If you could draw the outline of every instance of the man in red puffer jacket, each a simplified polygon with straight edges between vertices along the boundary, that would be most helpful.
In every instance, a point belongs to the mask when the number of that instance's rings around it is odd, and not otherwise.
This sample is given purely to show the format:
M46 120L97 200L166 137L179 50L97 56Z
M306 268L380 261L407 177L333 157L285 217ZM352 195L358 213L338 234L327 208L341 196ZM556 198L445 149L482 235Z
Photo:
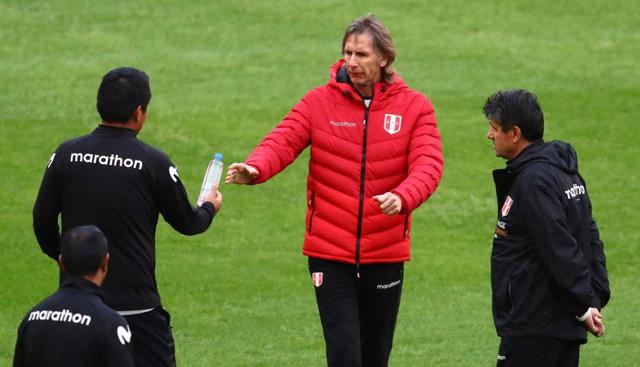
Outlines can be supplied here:
M244 162L230 164L225 183L258 184L266 181L290 165L307 146L311 146L307 192L306 231L303 252L309 259L309 267L315 290L326 343L328 366L386 366L389 358L401 293L404 262L410 259L410 238L411 212L429 198L437 188L443 169L442 147L432 105L425 96L408 88L392 67L396 52L389 32L374 15L353 20L344 34L342 46L343 58L331 67L329 83L309 91L276 128L268 134Z

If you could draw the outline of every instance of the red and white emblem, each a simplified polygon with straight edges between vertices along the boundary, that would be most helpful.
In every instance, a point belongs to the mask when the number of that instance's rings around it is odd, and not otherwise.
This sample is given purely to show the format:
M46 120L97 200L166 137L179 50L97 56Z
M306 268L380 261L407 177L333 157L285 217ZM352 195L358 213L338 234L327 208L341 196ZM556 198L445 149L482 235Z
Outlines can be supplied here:
M322 285L323 281L323 272L315 272L313 273L312 274L312 278L313 284L315 287L319 287Z
M401 128L402 119L402 115L385 114L384 123L384 130L393 135L394 134L399 132Z
M508 195L502 207L501 212L502 216L505 217L508 215L512 206L513 202L512 198L509 196Z

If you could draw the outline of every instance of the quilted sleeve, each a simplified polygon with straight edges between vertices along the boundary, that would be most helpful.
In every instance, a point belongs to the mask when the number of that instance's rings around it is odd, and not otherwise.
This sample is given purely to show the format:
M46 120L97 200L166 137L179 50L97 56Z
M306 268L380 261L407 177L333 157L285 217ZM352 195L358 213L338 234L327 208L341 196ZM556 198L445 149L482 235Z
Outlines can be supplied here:
M283 170L296 159L296 158L310 143L310 94L307 94L301 101L297 103L282 121L269 133L262 140L245 161L245 163L258 169L259 175L251 184L258 184L266 181Z
M402 212L410 212L417 208L435 192L443 173L443 163L442 142L437 126L432 104L425 98L412 133L409 151L409 171L407 177L392 191L402 199L403 203L403 207Z

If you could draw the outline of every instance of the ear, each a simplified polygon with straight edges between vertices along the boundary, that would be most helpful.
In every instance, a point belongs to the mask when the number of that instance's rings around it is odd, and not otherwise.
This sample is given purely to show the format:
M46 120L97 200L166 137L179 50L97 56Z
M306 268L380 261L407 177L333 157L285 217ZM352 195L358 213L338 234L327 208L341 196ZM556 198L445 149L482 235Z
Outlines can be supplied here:
M517 143L521 141L522 139L522 132L520 128L516 125L514 125L512 129L513 135L512 141L515 143Z
M108 271L108 267L110 256L110 255L108 252L104 257L100 266L100 270L106 273Z
M142 106L138 106L134 111L133 118L136 123L143 122L146 117L146 113L142 108Z
M140 132L143 127L146 120L147 114L147 112L142 109L142 106L138 106L134 111L132 118L128 122L132 123L132 127L136 132Z
M63 260L62 255L59 255L58 258L58 264L61 270L66 273L66 269Z

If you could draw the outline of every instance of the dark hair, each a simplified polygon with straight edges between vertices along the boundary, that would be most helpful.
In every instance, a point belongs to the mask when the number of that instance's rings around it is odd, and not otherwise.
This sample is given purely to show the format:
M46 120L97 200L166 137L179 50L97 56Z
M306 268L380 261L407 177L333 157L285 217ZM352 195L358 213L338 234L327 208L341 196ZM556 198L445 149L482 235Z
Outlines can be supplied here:
M104 76L98 90L97 101L97 109L103 121L125 123L131 118L136 108L141 105L143 111L146 111L151 95L149 83L149 77L143 72L134 68L126 67L121 67L110 71Z
M91 225L86 225L73 228L67 231L62 238L60 248L60 252L64 265L66 273L71 276L80 277L96 273L108 251L107 239L98 227Z
M369 14L366 16L357 18L352 21L345 31L342 42L342 52L344 55L344 49L347 38L353 34L360 34L367 33L372 36L375 49L383 56L387 58L387 63L381 70L381 76L383 80L390 81L395 71L392 65L395 59L396 55L395 49L392 38L389 31L379 19L374 14Z
M515 126L519 127L523 136L527 141L532 142L543 138L544 128L544 115L535 95L529 91L518 89L504 91L499 91L488 98L483 108L484 113L488 119L494 121L500 125L502 130L509 131Z

